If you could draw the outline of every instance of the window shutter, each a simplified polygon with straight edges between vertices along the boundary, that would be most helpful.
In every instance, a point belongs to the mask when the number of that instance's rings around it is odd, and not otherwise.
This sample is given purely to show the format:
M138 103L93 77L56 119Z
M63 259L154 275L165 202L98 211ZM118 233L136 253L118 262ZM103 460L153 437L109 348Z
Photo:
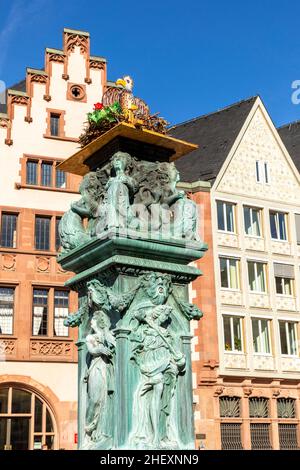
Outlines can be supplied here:
M292 265L282 264L278 263L274 263L274 273L275 277L287 278L294 279L294 266Z

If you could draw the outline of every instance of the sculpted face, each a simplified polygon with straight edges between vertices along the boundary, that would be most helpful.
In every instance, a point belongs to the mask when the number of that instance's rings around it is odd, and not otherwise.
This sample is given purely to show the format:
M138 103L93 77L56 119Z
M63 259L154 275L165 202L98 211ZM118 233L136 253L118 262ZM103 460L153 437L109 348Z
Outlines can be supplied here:
M113 166L116 172L117 171L124 171L126 167L126 163L125 159L121 157L117 157L113 162Z

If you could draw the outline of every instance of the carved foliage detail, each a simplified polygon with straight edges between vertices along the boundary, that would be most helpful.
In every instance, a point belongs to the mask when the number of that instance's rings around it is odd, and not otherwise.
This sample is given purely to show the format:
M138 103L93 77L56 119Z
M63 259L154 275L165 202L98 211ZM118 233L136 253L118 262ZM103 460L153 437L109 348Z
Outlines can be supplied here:
M105 62L101 62L96 60L90 60L89 64L90 68L96 69L100 69L100 70L104 69L105 64L103 63Z
M0 356L6 356L13 355L15 351L15 342L14 340L10 340L2 339L4 340L0 340Z
M32 341L30 349L31 349L31 355L50 356L69 356L71 352L71 344L68 342L61 342L41 341Z
M65 56L60 54L56 54L54 53L49 55L49 61L64 63L65 59Z

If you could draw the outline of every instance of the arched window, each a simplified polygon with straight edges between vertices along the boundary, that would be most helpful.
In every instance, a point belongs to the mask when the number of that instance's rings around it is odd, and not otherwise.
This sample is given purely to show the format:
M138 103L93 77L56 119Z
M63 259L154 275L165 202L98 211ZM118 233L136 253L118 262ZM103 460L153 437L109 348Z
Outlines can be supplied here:
M54 449L55 441L55 435L53 415L49 407L38 394L17 386L6 386L4 385L0 387L0 450L13 450Z

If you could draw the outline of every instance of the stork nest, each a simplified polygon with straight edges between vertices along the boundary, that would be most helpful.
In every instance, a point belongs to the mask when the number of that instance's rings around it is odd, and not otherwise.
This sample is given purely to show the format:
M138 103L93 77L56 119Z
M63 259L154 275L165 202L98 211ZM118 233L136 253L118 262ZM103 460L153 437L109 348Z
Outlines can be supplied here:
M82 133L79 137L79 142L81 147L84 147L108 131L121 122L128 122L128 121L123 113L117 114L114 116L114 120L103 119L98 122L93 121L89 119L85 124L84 129ZM137 117L135 124L137 128L143 128L160 133L165 134L167 133L167 127L169 123L163 118L159 117L155 114L156 115L150 115L146 117L141 118Z

